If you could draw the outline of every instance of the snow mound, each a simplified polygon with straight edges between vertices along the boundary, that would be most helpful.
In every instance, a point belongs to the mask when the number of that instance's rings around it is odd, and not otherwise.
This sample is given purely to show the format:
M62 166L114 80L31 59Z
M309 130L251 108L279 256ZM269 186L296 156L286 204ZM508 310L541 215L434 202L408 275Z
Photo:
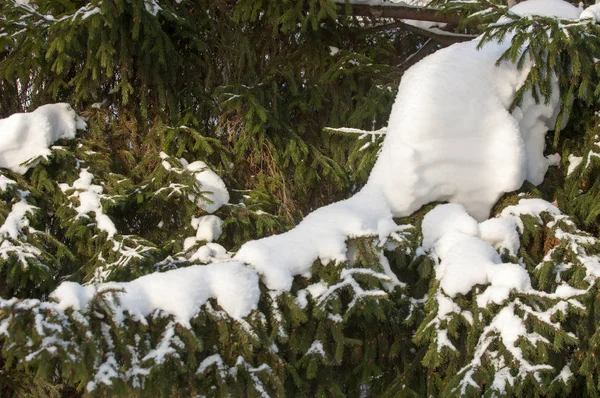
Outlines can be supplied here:
M477 302L480 307L485 307L490 301L499 304L509 296L511 290L526 291L531 290L531 282L527 271L521 265L503 262L500 256L487 239L497 242L509 241L514 244L509 248L516 251L513 240L516 234L516 245L519 244L516 225L509 220L504 224L502 219L496 219L500 227L488 224L490 220L478 225L474 218L470 217L461 205L447 204L438 206L425 215L423 222L423 240L424 248L429 249L432 255L438 262L436 266L436 276L443 291L450 297L454 297L458 294L468 294L475 285L489 285L485 291L477 297Z
M202 161L196 161L187 165L182 161L185 159L180 159L186 168L188 170L195 173L196 179L200 184L203 191L207 191L209 194L208 196L211 201L211 203L202 200L198 200L198 206L209 213L213 213L223 205L229 202L229 194L225 185L221 178Z
M215 298L220 306L234 318L244 317L256 308L260 293L257 274L250 268L239 262L222 262L199 266L192 266L161 273L153 273L125 283L106 283L95 286L84 286L71 282L64 282L52 293L52 297L58 301L61 308L71 307L76 310L84 310L96 292L119 289L124 290L117 295L121 303L115 309L120 312L127 311L134 317L144 321L144 317L159 309L174 316L177 322L189 326L189 320L196 315L209 298Z
M31 113L20 113L14 114L4 119L0 119L0 167L6 168L23 175L32 165L23 165L23 163L40 156L48 156L50 152L49 147L59 139L74 139L77 129L86 129L86 122L74 112L69 104L62 103L41 106Z
M580 18L581 9L577 8L565 1L561 0L530 0L520 3L511 8L510 11L511 12L522 17L535 15L561 18L568 19L576 19Z
M186 251L201 241L212 242L218 239L222 232L222 226L223 222L219 217L212 215L208 215L206 216L202 216L198 218L192 216L191 224L194 229L196 229L196 236L185 238L183 247Z
M386 138L365 190L380 189L384 194L395 216L408 216L425 204L435 201L448 201L462 204L471 215L480 221L487 219L491 208L502 194L518 189L526 179L536 185L541 183L550 163L544 156L544 135L554 126L559 106L559 91L556 86L549 104L536 104L531 95L525 97L522 105L511 114L508 110L517 91L524 82L531 65L526 65L520 72L514 64L506 62L496 67L496 61L508 47L511 41L509 36L503 43L492 42L477 50L479 39L445 48L427 57L408 70L403 77L391 114ZM532 14L578 18L579 10L566 2L555 0L530 0L513 7L512 12L522 15Z

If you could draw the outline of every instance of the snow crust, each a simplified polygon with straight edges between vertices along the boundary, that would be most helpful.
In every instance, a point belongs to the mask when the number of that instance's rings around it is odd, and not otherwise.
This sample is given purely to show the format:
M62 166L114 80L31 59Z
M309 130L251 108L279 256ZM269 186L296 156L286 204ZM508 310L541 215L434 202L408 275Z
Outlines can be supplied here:
M24 175L33 164L22 164L40 156L47 157L50 153L50 146L59 139L75 139L76 129L86 129L86 122L76 114L69 104L62 103L39 106L35 111L28 113L20 113L14 114L4 119L0 119L0 166Z

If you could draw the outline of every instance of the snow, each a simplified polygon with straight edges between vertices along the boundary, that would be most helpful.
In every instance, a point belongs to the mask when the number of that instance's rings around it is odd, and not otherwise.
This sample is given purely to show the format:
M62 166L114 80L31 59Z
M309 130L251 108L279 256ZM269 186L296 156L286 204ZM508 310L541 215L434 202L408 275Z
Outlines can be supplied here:
M30 226L30 218L40 209L27 203L28 192L17 190L19 200L13 204L10 211L6 216L2 225L0 225L0 258L5 261L12 257L17 259L23 269L27 269L32 264L47 269L47 265L40 263L40 259L42 252L39 248L27 241L28 235L40 233Z
M600 22L600 4L594 4L583 11L580 16L581 19L587 18L591 18L592 19L596 22Z
M310 355L310 354L322 356L320 357L325 358L325 353L322 342L318 340L315 340L311 345L309 349L307 350L305 355Z
M568 380L574 376L569 364L568 364L563 367L563 368L559 374L556 378L557 380L561 380L563 383L567 384Z
M567 175L569 175L582 163L583 159L583 157L579 157L572 154L570 154L568 158L569 164L567 171Z
M202 161L196 161L184 167L188 170L195 173L196 180L200 183L201 189L210 193L208 197L213 203L209 203L204 200L198 199L198 206L209 213L213 213L223 205L229 201L229 194L225 185L221 178ZM183 161L185 159L179 159Z
M477 52L478 39L453 45L428 56L408 70L403 77L389 121L387 134L379 157L364 189L369 191L378 189L383 192L395 217L408 216L425 204L435 201L448 201L462 204L475 219L482 221L488 218L491 207L503 193L517 190L526 179L536 185L541 183L549 165L553 160L544 158L545 135L549 128L553 128L559 105L558 89L554 90L549 104L536 104L531 95L526 95L521 106L511 114L508 110L516 92L523 83L531 65L527 63L520 72L514 64L506 62L496 67L495 63L510 44L509 36L503 43L491 42ZM515 5L513 13L528 15L532 13L576 18L580 15L577 8L558 0L534 0Z
M7 236L13 239L18 239L21 234L23 229L29 227L29 220L27 215L33 213L37 208L34 206L28 204L23 196L21 200L13 205L10 212L3 223L0 227L0 236Z
M525 214L532 215L540 220L541 213L546 212L553 215L560 215L561 213L559 209L554 205L542 199L533 198L535 199L521 199L517 205L509 206L502 210L500 217L520 216Z
M444 206L438 206L427 214L422 221L423 246L426 250L432 248L439 239L450 232L461 232L469 235L476 236L478 232L478 224L466 211L463 206L456 204L449 204Z
M206 199L199 197L198 198L190 197L191 200L195 201L198 207L209 213L213 213L225 204L229 202L229 194L225 184L221 178L202 161L197 161L190 163L184 158L177 159L182 168L172 166L167 160L171 158L164 152L160 152L160 156L162 160L162 164L165 169L177 173L182 173L185 171L193 173Z
M528 66L519 71L510 63L494 64L510 43L510 38L503 43L491 43L477 51L478 39L446 48L424 59L406 72L393 107L382 150L365 188L352 197L315 210L289 232L245 243L231 261L225 248L212 242L221 234L221 219L211 215L191 219L196 235L185 240L184 247L189 250L200 241L208 242L191 254L190 261L215 262L147 275L128 283L107 283L87 287L65 281L53 294L61 307L85 311L93 294L111 289L121 289L117 311L126 311L140 319L157 310L172 314L177 322L187 325L211 297L232 317L240 319L257 307L260 293L259 275L272 295L291 290L294 276L311 274L313 263L318 259L324 264L350 262L346 240L353 237L372 236L383 246L390 235L407 227L395 224L393 217L408 216L425 204L436 201L448 201L452 203L435 206L422 221L423 247L436 261L435 271L440 287L437 325L451 313L462 313L450 298L469 293L477 284L486 287L476 298L478 306L504 302L512 291L529 292L532 288L528 273L521 264L504 263L497 250L505 250L515 256L520 247L518 229L522 229L521 214L561 214L556 207L540 199L522 199L517 206L509 206L495 219L487 220L491 208L502 194L518 189L526 179L540 185L549 166L558 162L559 156L544 157L544 135L554 125L558 104L558 89L548 104L536 104L529 95L512 114L508 111L514 95L526 77ZM384 256L379 259L383 272L360 268L344 268L339 283L331 286L316 283L298 292L297 303L302 308L306 308L308 293L321 304L340 289L352 289L354 293L350 308L363 297L384 297L400 283ZM207 213L212 213L229 201L229 194L221 178L202 161L190 163L185 159L174 159L161 152L162 166L171 173L191 172L211 203L201 198L189 198ZM62 190L74 189L80 201L78 214L95 213L98 227L110 233L111 219L100 221L102 188L92 184L93 176L84 168L78 180ZM515 344L519 336L527 334L521 322L509 305L497 315L489 330L496 330L511 353L518 354ZM513 7L513 12L523 15L538 13L558 0L532 0ZM366 290L353 278L360 275L378 278L385 290ZM572 19L576 8L561 2L559 14ZM453 347L448 335L439 330L438 347ZM321 354L324 349L316 341L309 351ZM578 294L564 287L557 295ZM474 318L470 312L464 311L465 320Z
M220 306L233 318L240 318L249 314L257 305L260 292L257 274L250 268L239 262L221 262L200 266L193 266L177 269L162 273L152 273L129 282L119 283L106 283L95 286L83 286L70 282L64 282L51 294L63 309L71 307L77 310L85 310L96 289L100 292L108 290L123 289L122 293L117 293L120 301L118 312L128 311L133 317L141 320L158 309L174 316L176 321L187 326L190 319L194 317L209 298L215 298Z
M314 261L320 259L323 263L334 262L340 263L347 260L346 238L373 235L384 239L391 233L398 229L384 200L379 191L363 191L350 198L321 208L311 213L295 228L285 233L245 243L240 249L234 258L250 265L262 275L264 282L269 289L277 291L290 291L294 276L309 273Z
M581 11L580 9L562 0L527 0L529 1L521 2L510 9L511 12L522 17L535 15L557 17L567 19L579 19Z
M88 213L93 213L96 221L97 228L107 233L108 237L112 238L117 232L116 228L112 220L103 212L101 199L107 198L107 195L103 195L103 187L92 183L94 176L85 168L81 170L78 179L74 181L72 186L65 184L60 184L59 187L64 192L74 190L68 198L77 198L80 204L74 209L77 213L76 218L84 217L88 217Z
M16 183L17 182L13 180L8 178L3 175L0 175L0 190L1 192L6 191L9 185L15 185Z
M495 249L500 251L506 249L511 256L516 256L520 246L520 238L516 228L516 223L514 219L510 218L492 218L479 224L479 234L480 238L494 247Z
M484 236L491 242L508 242L509 250L517 251L518 238L515 243L516 224L506 221L486 222L479 224L467 214L462 206L455 204L445 204L436 207L424 216L423 223L423 246L430 251L440 261L436 266L436 276L444 293L453 298L458 294L468 294L475 285L489 285L487 289L477 297L478 306L485 307L489 302L500 303L508 297L511 290L526 291L531 290L531 282L527 271L518 264L503 263L500 256L489 242L480 237L480 225L484 225Z
M218 370L222 371L225 367L224 363L220 355L218 354L214 354L207 357L201 362L199 367L197 371L198 374L205 373L208 368L214 365L216 365Z
M190 256L189 260L192 262L198 261L203 263L207 263L216 260L226 260L231 258L231 256L224 247L218 244L214 243L207 243L207 244L199 248Z
M197 218L193 217L191 223L192 227L197 230L195 238L198 241L203 241L210 242L214 241L218 239L222 232L222 227L223 221L219 217L212 215L208 215Z
M62 308L72 308L79 311L85 309L89 301L93 298L95 291L94 286L82 286L74 282L68 282L68 281L60 284L56 290L52 294L53 297L59 300L59 306Z
M47 157L51 152L48 148L59 139L74 139L77 129L86 129L86 122L76 114L69 104L62 103L39 106L35 111L28 113L20 113L14 114L4 119L0 119L0 166L24 175L33 164L22 164L40 156Z

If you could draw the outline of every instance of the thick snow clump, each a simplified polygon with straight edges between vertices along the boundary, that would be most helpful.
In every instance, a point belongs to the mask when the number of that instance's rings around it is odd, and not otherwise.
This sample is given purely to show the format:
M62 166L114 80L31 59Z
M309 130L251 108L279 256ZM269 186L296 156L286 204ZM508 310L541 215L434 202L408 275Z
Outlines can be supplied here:
M190 319L194 317L209 298L215 298L220 306L234 318L245 316L257 305L260 293L257 274L253 270L238 262L225 262L182 268L163 273L153 273L125 283L110 282L93 286L84 286L71 282L64 282L52 293L52 297L58 300L61 307L66 308L71 307L77 310L84 310L97 291L122 290L119 294L120 304L118 308L120 312L127 311L133 316L141 320L158 309L175 316L176 320L183 325L188 325Z
M531 289L531 282L526 269L518 264L504 263L494 246L500 249L505 248L511 252L519 250L518 225L512 212L525 211L536 205L536 201L522 200L518 206L514 206L499 218L491 219L479 224L459 204L448 204L437 206L424 217L422 227L424 249L430 251L438 261L436 268L436 277L440 282L440 287L449 297L454 297L458 294L467 294L476 284L489 285L485 291L477 297L478 306L484 307L490 302L500 303L508 297L511 290L526 291ZM547 211L547 205L542 211ZM489 225L492 221L496 225Z
M377 191L363 191L350 198L321 208L311 213L295 228L285 233L258 240L248 242L242 246L234 259L250 264L261 274L267 287L272 290L291 290L293 276L310 273L313 262L318 259L325 263L332 261L342 262L347 260L347 252L346 239L366 235L376 235L383 239L398 228L381 194Z
M48 156L50 152L49 147L59 139L75 139L76 129L86 129L86 122L76 114L69 104L62 103L41 106L31 113L16 113L5 119L0 119L0 167L7 168L22 175L33 165L23 165L23 163L40 156Z
M546 132L554 126L559 106L559 91L556 86L549 104L536 104L531 95L526 96L521 107L510 113L509 108L516 92L524 82L531 64L519 71L513 63L504 62L498 68L494 64L511 43L510 36L503 43L492 42L477 50L479 39L453 45L428 56L405 73L389 120L387 137L365 190L381 189L395 216L407 216L428 202L447 201L463 204L470 214L480 221L487 219L492 206L503 193L517 190L526 179L536 185L542 182L549 164L543 153L545 144L544 139ZM557 0L531 0L518 4L510 10L516 14L558 16L577 19L581 10L563 1Z

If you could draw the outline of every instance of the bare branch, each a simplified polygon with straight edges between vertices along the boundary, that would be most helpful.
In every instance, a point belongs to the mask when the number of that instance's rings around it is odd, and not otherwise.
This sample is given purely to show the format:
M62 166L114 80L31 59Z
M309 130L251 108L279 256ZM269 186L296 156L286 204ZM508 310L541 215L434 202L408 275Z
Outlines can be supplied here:
M438 50L438 44L433 41L432 39L428 39L423 46L419 48L416 52L412 54L404 60L405 61L400 64L396 66L402 69L402 70L406 70L410 67L418 62L422 59Z
M455 33L447 31L437 28L422 28L411 24L404 21L398 21L402 27L414 33L422 36L427 37L433 40L437 43L443 46L447 46L451 45L455 43L471 40L477 36L465 34Z

